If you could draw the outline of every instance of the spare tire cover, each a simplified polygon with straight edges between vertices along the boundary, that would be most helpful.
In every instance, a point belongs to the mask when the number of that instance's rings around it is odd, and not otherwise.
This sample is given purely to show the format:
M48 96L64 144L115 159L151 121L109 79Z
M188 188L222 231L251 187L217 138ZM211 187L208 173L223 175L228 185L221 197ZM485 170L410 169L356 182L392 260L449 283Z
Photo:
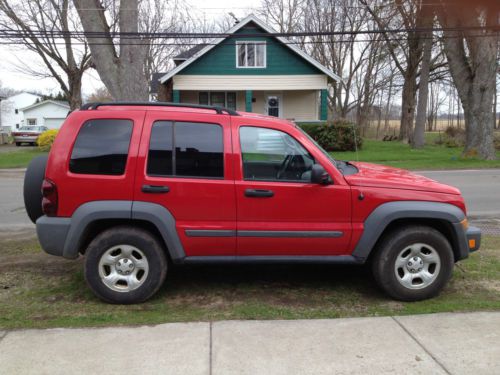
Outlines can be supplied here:
M23 191L25 208L28 216L34 224L39 217L43 216L42 207L42 193L41 189L43 180L45 176L46 165L48 158L47 154L34 158L29 164L25 174Z

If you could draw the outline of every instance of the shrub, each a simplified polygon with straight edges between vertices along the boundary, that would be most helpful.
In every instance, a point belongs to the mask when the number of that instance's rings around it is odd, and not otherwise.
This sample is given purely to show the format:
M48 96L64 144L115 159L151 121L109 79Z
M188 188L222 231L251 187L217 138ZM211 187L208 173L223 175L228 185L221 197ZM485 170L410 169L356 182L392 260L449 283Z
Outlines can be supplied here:
M58 129L51 129L42 133L39 137L37 141L38 146L40 150L45 151L50 151L50 150L55 139L58 133Z
M465 130L461 128L452 126L448 126L445 131L445 137L444 144L448 147L463 147L465 144Z
M494 135L494 146L496 150L500 150L500 132L495 132Z
M301 128L306 132L322 147L328 152L337 151L355 151L357 146L358 151L362 146L362 139L356 126L356 125L345 120L336 120L331 122L307 123L300 124Z

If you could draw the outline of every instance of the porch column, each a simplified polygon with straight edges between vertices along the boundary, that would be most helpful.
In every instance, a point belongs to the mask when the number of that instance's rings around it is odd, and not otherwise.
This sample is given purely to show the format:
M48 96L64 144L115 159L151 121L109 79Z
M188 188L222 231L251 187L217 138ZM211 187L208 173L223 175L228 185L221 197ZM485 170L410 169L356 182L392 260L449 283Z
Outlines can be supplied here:
M322 89L320 92L320 120L322 121L326 121L328 116L328 108L327 103L328 93L327 89Z
M172 93L172 102L175 103L180 103L180 91L178 90L173 90Z
M252 90L246 90L245 93L245 111L248 112L252 112Z

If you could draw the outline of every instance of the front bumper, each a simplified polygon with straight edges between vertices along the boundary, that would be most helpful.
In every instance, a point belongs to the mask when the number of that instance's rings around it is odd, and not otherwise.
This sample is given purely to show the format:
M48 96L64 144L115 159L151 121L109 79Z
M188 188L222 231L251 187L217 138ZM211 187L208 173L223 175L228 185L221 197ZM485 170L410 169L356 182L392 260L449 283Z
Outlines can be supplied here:
M469 227L466 232L467 245L470 253L478 250L480 248L481 242L481 231L479 228L475 227Z

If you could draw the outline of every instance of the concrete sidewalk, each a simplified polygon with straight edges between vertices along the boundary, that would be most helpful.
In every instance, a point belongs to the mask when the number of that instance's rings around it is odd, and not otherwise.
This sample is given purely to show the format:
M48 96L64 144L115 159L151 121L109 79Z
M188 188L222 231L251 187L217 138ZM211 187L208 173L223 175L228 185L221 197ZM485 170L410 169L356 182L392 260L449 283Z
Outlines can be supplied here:
M139 374L325 374L378 374L382 373L411 374L427 373L438 374L500 374L500 312L454 314L435 314L414 316L323 320L273 321L226 321L210 323L178 323L153 326L89 329L65 329L31 330L0 332L0 374L66 374L97 373L116 374L123 372Z

